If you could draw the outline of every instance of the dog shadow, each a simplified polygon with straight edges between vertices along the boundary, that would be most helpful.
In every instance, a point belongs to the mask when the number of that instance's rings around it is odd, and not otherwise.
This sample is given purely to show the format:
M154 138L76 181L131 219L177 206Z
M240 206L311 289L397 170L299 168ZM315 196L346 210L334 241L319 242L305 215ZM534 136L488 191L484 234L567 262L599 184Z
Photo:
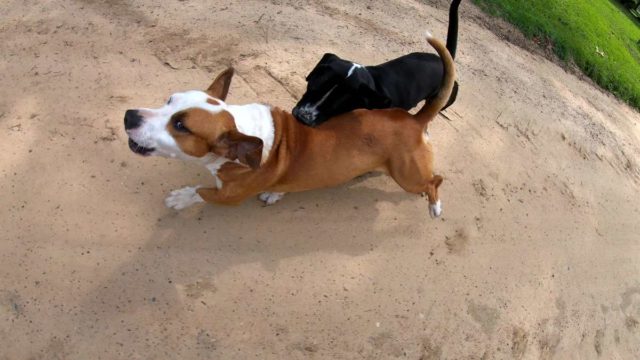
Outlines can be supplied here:
M161 322L180 321L184 300L193 291L203 291L214 287L213 279L241 265L257 264L273 274L277 273L280 261L314 253L338 253L354 257L369 253L383 243L399 227L407 228L407 224L375 225L381 215L381 207L397 206L406 201L414 201L417 195L405 193L390 183L384 183L395 190L390 192L368 186L371 180L368 174L341 187L286 195L278 204L266 208L257 200L248 200L237 208L203 204L178 212L167 209L166 214L156 220L151 236L138 251L87 294L79 307L98 311L104 328L100 334L110 334L127 324L133 313L150 314L141 318L152 319L150 324L137 324L141 326L156 327L158 313L165 317ZM398 211L391 214L399 217L410 216L405 208L398 206ZM117 336L135 336L119 333L110 342L132 343ZM428 216L426 199L424 205L425 221ZM409 226L424 227L424 221ZM93 321L80 321L76 324L91 324Z

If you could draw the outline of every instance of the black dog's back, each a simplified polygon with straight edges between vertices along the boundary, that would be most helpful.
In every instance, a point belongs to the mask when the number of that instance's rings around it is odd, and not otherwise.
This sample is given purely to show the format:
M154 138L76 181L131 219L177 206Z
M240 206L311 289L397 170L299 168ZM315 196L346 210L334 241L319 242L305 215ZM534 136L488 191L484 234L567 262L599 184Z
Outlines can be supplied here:
M292 110L293 115L300 121L311 126L318 125L334 116L360 108L377 109L397 107L409 110L423 100L431 101L438 92L441 86L444 71L441 58L436 54L415 52L378 65L365 67L342 59L333 54L326 54L307 77L307 91ZM458 8L461 0L453 0L449 11L449 24L446 47L452 57L455 57L458 33ZM449 106L457 99L458 85L456 81L448 102L444 108Z
M392 60L379 65L366 67L374 79L378 79L384 77L385 81L376 83L379 91L392 100L394 106L408 110L414 107L418 103L426 98L430 98L439 92L443 76L443 68L441 59L436 54L415 52ZM420 71L415 71L415 69L420 69ZM393 77L388 75L393 73ZM408 83L407 79L412 79Z

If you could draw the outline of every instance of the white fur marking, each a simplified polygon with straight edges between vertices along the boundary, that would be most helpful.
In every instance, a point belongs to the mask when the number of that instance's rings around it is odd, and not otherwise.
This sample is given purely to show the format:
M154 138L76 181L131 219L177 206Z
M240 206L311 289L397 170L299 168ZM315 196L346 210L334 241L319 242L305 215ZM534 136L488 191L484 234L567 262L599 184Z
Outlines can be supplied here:
M315 120L315 119L319 113L315 107L310 105L306 104L299 110L301 115L302 116L306 118L311 117L310 120Z
M425 143L430 141L430 135L427 129L426 128L423 132L423 138Z
M442 213L442 205L440 200L439 200L434 204L429 204L430 215L432 218L436 218L440 216Z
M337 86L338 85L335 85L313 106L313 109L315 109L322 104L335 89Z
M218 178L217 173L221 166L225 163L230 161L230 160L224 157L218 157L212 162L205 165L205 166L211 173L215 180L215 184L217 189L221 189L223 185L223 182Z
M301 113L306 114L307 118L310 114L312 116L312 120L316 120L315 119L319 113L317 109L328 97L335 89L338 85L334 85L320 100L313 105L307 105L303 106L300 110Z
M307 104L300 108L299 111L302 117L314 121L320 112L316 109L326 101L329 96L335 89L338 85L334 85L322 98L313 105ZM352 75L355 70L359 68L365 67L357 63L353 63L347 74L346 78L348 78Z
M236 127L243 134L260 138L263 142L263 146L261 164L267 161L269 155L275 138L275 128L270 107L262 104L250 104L241 106L235 105L227 105L226 110L230 112L233 117Z
M349 70L347 76L347 78L350 77L355 70L355 69L360 68L364 67L363 66L359 64L355 63L354 62L352 66Z
M237 129L243 134L260 138L263 142L262 164L267 160L272 147L275 135L275 130L270 107L262 104L251 104L240 106L229 105L216 98L218 104L212 104L207 102L211 97L203 91L193 91L176 93L171 96L171 102L157 109L138 109L143 115L144 120L143 125L136 129L126 130L129 137L141 146L154 149L152 155L201 161L206 163L211 162L209 158L198 158L185 154L179 147L171 134L167 131L166 127L172 116L177 112L191 108L198 108L208 111L213 114L226 110L232 115Z
M200 91L186 91L188 92L176 93L171 96L171 102L157 109L138 109L139 113L143 116L144 122L139 128L127 130L129 137L141 146L155 149L151 154L154 155L172 158L179 158L185 160L202 160L202 158L197 158L186 154L180 149L175 140L167 130L166 127L171 118L171 116L177 112L191 108L200 108L215 113L225 110L226 104L216 105L206 103L210 96L204 92Z
M260 194L259 195L259 199L265 203L265 205L273 205L284 197L285 193L279 192L264 192Z
M205 202L196 191L196 190L202 186L196 186L192 187L186 187L172 191L169 195L165 200L165 205L176 210L180 210L190 206L196 203Z

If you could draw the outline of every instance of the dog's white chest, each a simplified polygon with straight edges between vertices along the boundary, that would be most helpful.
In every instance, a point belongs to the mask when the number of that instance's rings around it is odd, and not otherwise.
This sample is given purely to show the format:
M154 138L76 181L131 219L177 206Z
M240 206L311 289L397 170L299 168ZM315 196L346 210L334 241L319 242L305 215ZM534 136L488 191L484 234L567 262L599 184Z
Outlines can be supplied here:
M218 178L217 174L221 166L225 163L230 161L229 159L222 157L218 157L210 163L206 164L205 166L210 172L214 178L216 187L218 189L222 188L223 184L223 182Z

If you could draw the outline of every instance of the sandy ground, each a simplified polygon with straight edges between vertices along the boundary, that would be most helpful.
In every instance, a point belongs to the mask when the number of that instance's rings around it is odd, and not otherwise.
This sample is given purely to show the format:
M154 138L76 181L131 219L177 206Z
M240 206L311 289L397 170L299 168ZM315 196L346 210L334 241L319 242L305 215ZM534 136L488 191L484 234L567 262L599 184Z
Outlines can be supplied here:
M447 9L414 0L374 1L192 1L4 0L0 13L0 359L551 359L636 359L640 357L640 114L544 59L505 42L465 16L478 9L464 2L457 59L461 91L457 103L430 127L439 170L447 179L441 190L445 212L442 220L429 220L425 200L405 193L387 177L371 177L333 189L287 195L281 203L267 209L254 200L233 208L203 205L178 212L163 207L163 197L174 188L212 181L206 170L178 161L137 157L128 150L121 122L125 108L160 105L174 91L206 87L215 74L229 64L238 69L228 100L233 103L266 102L289 109L305 89L304 76L327 50L368 65L427 48L422 35L427 28L440 37L446 36Z

